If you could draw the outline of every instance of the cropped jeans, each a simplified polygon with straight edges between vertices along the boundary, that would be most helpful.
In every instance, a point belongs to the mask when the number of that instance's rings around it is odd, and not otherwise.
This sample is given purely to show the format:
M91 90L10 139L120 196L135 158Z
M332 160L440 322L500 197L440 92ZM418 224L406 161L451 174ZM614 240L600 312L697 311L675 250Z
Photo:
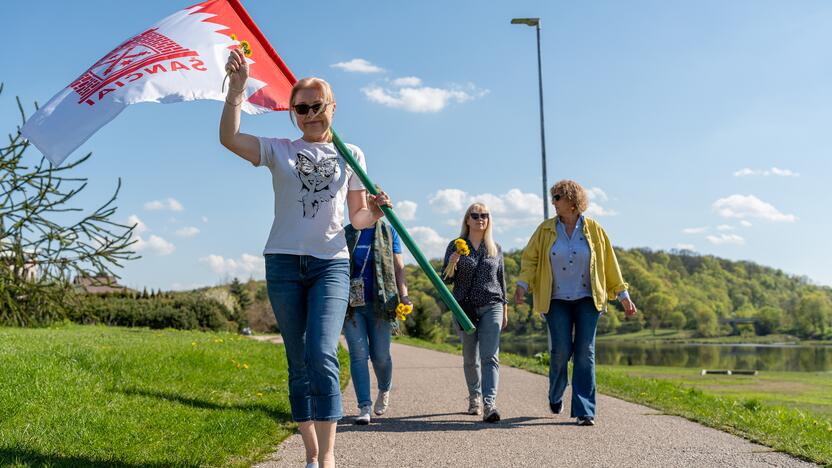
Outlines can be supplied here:
M284 342L288 366L289 397L292 419L297 422L313 421L338 421L342 416L339 361L337 355L337 346L347 307L349 282L349 261L345 259L321 259L311 256L283 254L267 254L265 258L268 296Z
M390 390L392 381L392 360L390 351L392 328L392 322L384 318L377 318L373 301L363 306L354 308L353 315L344 322L343 331L349 348L351 376L359 407L371 405L370 380L368 360L372 361L374 372L377 380L378 390L382 392Z

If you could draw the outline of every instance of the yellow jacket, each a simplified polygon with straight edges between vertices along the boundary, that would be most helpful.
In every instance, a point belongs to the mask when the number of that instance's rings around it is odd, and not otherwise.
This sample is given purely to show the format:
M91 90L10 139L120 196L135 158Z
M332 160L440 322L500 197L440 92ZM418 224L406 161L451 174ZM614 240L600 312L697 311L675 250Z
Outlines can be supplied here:
M523 252L519 280L528 284L528 290L533 296L533 311L537 313L548 313L553 289L553 278L549 258L549 254L557 238L556 224L559 218L555 217L543 222L532 236ZM590 274L592 294L596 309L600 311L606 310L606 304L609 299L614 299L620 292L628 289L628 284L624 282L615 253L605 231L595 220L584 216L583 233L588 240L591 253L590 260Z

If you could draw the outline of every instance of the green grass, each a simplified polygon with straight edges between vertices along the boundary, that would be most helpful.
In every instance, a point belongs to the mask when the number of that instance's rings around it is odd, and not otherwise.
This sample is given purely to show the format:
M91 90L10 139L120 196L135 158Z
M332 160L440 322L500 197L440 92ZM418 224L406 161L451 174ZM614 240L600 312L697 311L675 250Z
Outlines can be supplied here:
M699 379L686 369L678 368L599 366L596 373L599 392L660 410L666 413L681 416L708 426L738 435L750 440L816 463L832 465L832 419L829 414L832 403L832 373L800 373L778 372L756 377L712 376ZM520 368L544 375L548 373L547 360L500 353L501 364ZM457 345L432 343L408 337L395 337L397 342L461 355L461 347Z
M279 346L258 342L227 333L135 329L69 325L47 329L0 328L0 465L45 466L246 466L262 458L297 428L290 418L285 354ZM341 349L342 374L348 371L348 357Z

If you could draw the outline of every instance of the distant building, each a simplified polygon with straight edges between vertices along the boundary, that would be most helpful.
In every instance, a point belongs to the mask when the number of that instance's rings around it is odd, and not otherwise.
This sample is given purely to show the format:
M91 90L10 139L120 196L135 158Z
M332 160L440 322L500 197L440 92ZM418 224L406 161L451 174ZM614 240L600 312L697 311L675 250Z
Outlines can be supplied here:
M115 277L107 275L88 276L78 275L73 279L73 285L84 292L91 294L102 294L124 292L134 292L136 291L118 284Z

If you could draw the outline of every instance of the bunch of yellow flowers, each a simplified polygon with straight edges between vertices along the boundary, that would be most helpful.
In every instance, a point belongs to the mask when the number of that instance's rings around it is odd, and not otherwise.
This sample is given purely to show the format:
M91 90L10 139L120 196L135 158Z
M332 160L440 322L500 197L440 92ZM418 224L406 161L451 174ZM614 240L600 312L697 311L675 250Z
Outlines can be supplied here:
M399 303L396 309L396 313L397 319L401 321L405 321L407 316L413 311L413 305L409 304Z
M470 253L467 243L464 239L459 238L454 241L455 251L461 256L468 256ZM445 278L452 278L455 272L457 263L454 261L449 263L445 270L443 274Z

